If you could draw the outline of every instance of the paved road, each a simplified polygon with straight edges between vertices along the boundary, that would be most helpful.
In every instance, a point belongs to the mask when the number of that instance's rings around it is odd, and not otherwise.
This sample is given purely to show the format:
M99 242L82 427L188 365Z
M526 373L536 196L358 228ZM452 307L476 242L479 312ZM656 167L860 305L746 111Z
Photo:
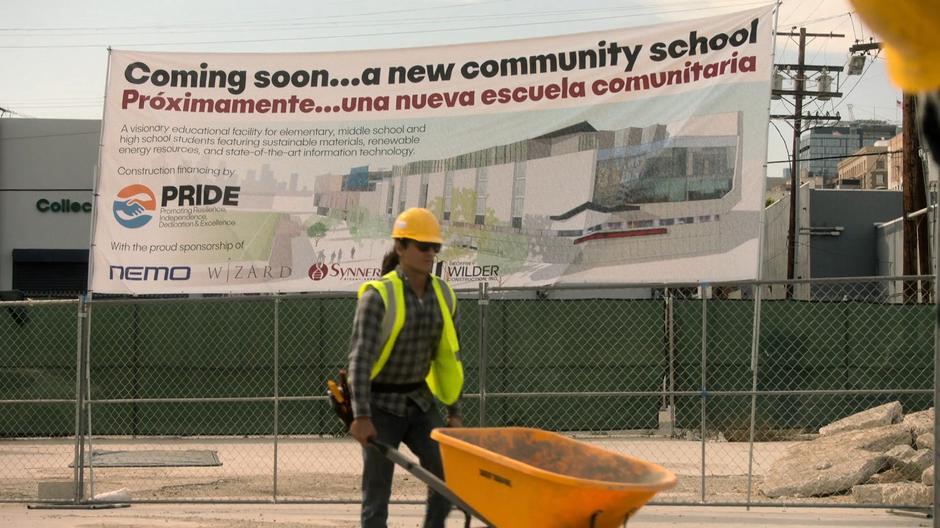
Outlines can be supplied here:
M335 528L352 528L357 526L358 505L307 505L291 504L269 505L212 505L136 504L127 508L99 510L57 509L29 509L23 504L1 504L0 509L0 526L15 528ZM883 510L816 508L755 508L748 512L742 507L721 507L650 506L643 509L630 521L629 528L762 528L815 528L820 526L854 528L931 527L932 521L921 516L896 515ZM393 505L389 528L418 528L424 511L421 506ZM452 513L447 528L463 527L462 519ZM472 526L479 527L481 523L475 522Z

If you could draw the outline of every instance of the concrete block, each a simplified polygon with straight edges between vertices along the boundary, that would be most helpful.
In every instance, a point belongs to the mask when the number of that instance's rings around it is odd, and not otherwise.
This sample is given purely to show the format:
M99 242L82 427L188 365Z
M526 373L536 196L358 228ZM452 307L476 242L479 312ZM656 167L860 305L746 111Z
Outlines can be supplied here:
M885 453L888 464L902 474L906 480L920 481L924 470L933 464L933 454L931 450L915 450L907 445L901 445L893 448Z
M928 449L932 450L934 447L934 434L931 432L918 435L915 442L917 449Z
M814 453L810 452L802 456L793 457L776 462L762 483L760 490L767 496L772 498L783 497L805 497L829 495L849 490L856 485L869 481L871 477L885 467L886 460L883 454L856 449Z
M883 484L899 482L906 480L905 477L896 469L892 468L888 470L874 475L864 484Z
M915 506L926 507L932 505L932 489L920 483L900 482L902 483L857 485L852 488L852 496L857 504L875 504L889 506Z
M819 429L821 435L828 435L853 430L865 429L893 424L901 421L902 417L902 407L900 402L894 401L841 419Z
M675 432L675 422L674 418L675 414L673 409L671 406L667 406L659 410L658 415L658 425L657 436L673 436Z
M934 419L935 413L933 408L931 408L926 410L908 414L904 418L902 423L909 429L910 429L915 437L925 433L932 433L934 429Z
M52 481L38 481L38 498L41 500L73 500L75 496L75 490L76 486L73 480L56 480Z

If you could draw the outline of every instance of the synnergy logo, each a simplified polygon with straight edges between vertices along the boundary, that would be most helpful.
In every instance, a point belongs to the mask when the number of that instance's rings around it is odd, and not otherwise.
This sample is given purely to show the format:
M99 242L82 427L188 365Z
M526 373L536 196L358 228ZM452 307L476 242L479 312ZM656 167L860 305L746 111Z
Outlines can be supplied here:
M308 275L311 280L318 281L330 277L346 281L354 281L376 279L381 278L382 274L380 268L376 267L342 266L338 264L328 265L324 263L315 263L308 269Z
M317 281L321 280L327 276L329 272L328 266L322 262L318 264L314 264L308 271L308 276L313 280Z
M144 226L152 219L156 206L155 196L151 190L144 185L134 184L126 187L117 193L113 206L113 213L116 220L125 228L134 229Z

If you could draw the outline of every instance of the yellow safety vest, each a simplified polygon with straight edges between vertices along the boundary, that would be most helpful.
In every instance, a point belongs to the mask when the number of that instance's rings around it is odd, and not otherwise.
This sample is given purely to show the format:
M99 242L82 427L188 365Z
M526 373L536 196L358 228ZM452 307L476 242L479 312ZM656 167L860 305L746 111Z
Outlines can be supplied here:
M443 329L437 352L432 361L430 371L425 381L433 394L445 404L450 405L456 402L461 394L464 377L462 364L457 354L459 347L453 316L456 310L456 294L447 283L431 274L431 284L438 301L443 320ZM385 309L380 336L381 340L384 344L379 358L372 367L371 380L377 376L390 358L392 350L405 321L404 283L394 269L380 280L366 282L359 287L358 296L362 296L369 287L374 288L381 296ZM443 294L445 287L448 295Z

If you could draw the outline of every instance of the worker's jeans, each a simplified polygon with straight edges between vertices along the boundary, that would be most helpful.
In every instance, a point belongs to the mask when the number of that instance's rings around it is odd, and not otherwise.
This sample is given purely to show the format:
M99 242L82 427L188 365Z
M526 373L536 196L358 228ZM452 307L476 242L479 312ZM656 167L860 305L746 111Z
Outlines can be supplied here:
M419 459L420 465L443 480L443 470L438 443L430 438L431 429L443 426L440 416L434 406L426 413L416 405L409 401L407 417L400 417L372 407L372 421L378 433L378 440L396 448L403 442ZM361 518L363 528L386 528L394 464L375 449L371 448L363 448L364 466L362 482L363 500ZM451 508L450 502L442 496L429 489L424 528L443 528L445 520Z

